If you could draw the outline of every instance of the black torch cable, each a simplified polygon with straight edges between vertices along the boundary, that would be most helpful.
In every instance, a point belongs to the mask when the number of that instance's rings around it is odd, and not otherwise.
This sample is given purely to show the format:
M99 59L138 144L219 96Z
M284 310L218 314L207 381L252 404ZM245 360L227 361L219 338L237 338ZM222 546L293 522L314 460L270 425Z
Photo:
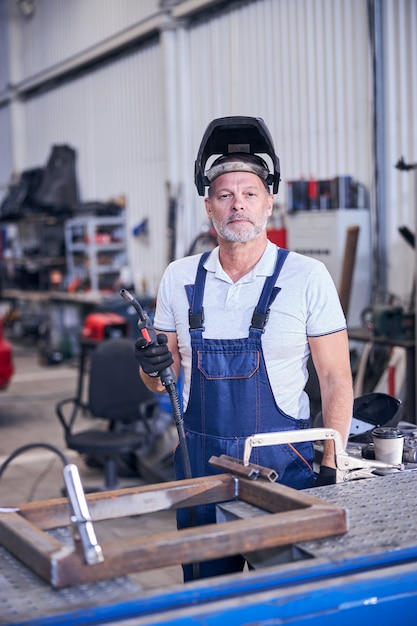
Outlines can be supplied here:
M175 383L171 383L164 385L170 398L174 421L176 425L178 435L180 444L180 448L185 478L191 478L192 476L190 461L184 426L184 422L176 385ZM190 506L188 510L190 527L194 527L197 525L196 512L194 507ZM200 570L198 561L192 563L193 579L198 580Z
M170 399L174 420L178 433L181 450L184 474L185 478L191 478L192 476L191 468L184 426L184 422L176 386L174 383L165 386Z
M50 444L40 442L42 443L33 443L22 446L18 448L12 453L7 457L0 467L0 479L7 468L14 459L21 454L31 449L39 447L47 449L52 452L56 454L60 457L62 461L64 466L69 464L69 460L62 451L58 448Z

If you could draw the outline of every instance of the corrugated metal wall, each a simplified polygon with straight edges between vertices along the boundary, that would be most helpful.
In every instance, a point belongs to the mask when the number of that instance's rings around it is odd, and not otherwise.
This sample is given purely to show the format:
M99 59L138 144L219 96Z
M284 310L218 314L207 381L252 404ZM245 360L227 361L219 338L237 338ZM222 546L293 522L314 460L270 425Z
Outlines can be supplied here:
M242 6L237 10L227 11L197 25L190 32L191 79L195 101L193 120L196 144L208 122L214 117L224 115L258 115L265 119L276 142L276 149L281 158L282 179L306 177L325 178L348 172L367 184L371 178L372 166L371 106L372 90L369 61L366 2L339 0L266 0Z
M202 199L197 196L193 183L193 164L202 134L212 117L236 114L262 116L270 127L281 162L283 181L310 176L325 178L348 172L372 190L374 182L373 82L368 25L368 0L257 0L239 3L222 2L203 13L195 11L189 21L172 22L156 37L110 60L42 93L28 94L23 103L23 118L20 130L24 142L17 165L22 168L45 163L52 144L63 142L73 145L78 151L78 171L83 201L100 200L122 193L127 195L130 228L148 215L150 219L149 238L130 238L129 245L138 288L144 275L153 291L168 259L166 181L170 183L178 204L179 234L176 254L183 254L206 219ZM396 268L410 255L396 233L397 220L414 225L411 176L392 168L401 153L407 160L416 160L416 39L416 0L389 0L383 2L386 76L387 185L390 204L401 207L389 214L389 266L389 280L397 288ZM37 0L35 16L20 25L19 41L26 41L13 71L23 80L73 58L136 23L164 10L160 1L110 0ZM172 12L182 18L186 7L197 8L198 2L173 5ZM410 290L412 268L402 272L401 289ZM282 205L286 199L284 183L277 198Z
M154 14L159 12L159 0L69 0L36 0L34 15L25 19L20 13L15 2L12 7L13 20L19 21L19 33L20 45L25 46L20 60L19 74L13 77L15 81L21 81L88 50Z
M231 114L259 114L267 120L283 160L282 167L285 178L317 176L324 177L347 171L356 176L369 177L371 154L369 131L371 103L366 3L341 0L266 0L246 5L202 23L191 31L192 80L196 87L196 97L202 96L201 105L194 107L200 117L197 121L201 126L214 115ZM363 137L362 141L352 142L352 130Z
M136 224L149 217L152 239L151 243L144 237L136 239L129 235L129 252L138 286L145 276L153 289L160 275L161 257L166 264L167 246L165 238L154 234L164 232L160 222L164 214L166 206L162 176L165 171L163 89L160 70L160 49L156 41L143 46L138 50L101 68L27 101L26 110L26 143L27 165L45 164L52 144L68 143L77 150L77 170L82 202L104 201L119 195L126 195L129 234Z
M409 301L416 273L415 254L411 248L398 233L398 227L405 225L415 232L417 209L417 170L402 171L394 167L402 156L407 164L417 163L417 0L389 0L384 3L384 38L386 43L384 63L385 67L386 167L387 181L387 211L386 215L388 244L387 267L388 283L389 289L394 295L407 296L406 301Z

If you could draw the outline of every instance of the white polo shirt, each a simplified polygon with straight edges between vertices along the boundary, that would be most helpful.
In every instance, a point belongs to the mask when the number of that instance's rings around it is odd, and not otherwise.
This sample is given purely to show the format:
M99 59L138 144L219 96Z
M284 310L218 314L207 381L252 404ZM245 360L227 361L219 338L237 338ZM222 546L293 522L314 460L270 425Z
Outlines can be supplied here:
M276 402L283 412L297 419L308 419L310 415L309 400L304 390L308 378L307 365L309 354L308 337L315 337L333 333L346 328L346 322L335 285L328 271L322 262L291 251L284 264L276 283L280 290L272 305L267 325L262 337L262 345L269 378ZM207 272L203 303L204 311L204 338L217 339L247 338L254 309L259 299L266 276L273 274L278 248L269 241L265 252L253 270L235 283L230 278L223 270L219 261L219 249L215 247L204 266ZM161 332L177 332L178 342L184 374L184 410L188 400L191 370L191 348L188 319L189 305L184 285L194 284L200 254L173 261L166 269L159 285L154 325Z

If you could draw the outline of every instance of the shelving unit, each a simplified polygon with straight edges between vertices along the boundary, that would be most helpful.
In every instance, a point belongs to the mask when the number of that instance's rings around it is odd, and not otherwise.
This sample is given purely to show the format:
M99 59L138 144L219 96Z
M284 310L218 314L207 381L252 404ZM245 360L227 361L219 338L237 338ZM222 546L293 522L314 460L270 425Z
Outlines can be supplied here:
M33 213L25 216L15 222L3 222L0 229L1 242L0 247L2 251L0 267L0 273L3 289L12 288L47 290L56 287L55 275L62 276L66 271L66 265L64 235L64 218L40 213Z
M126 261L126 228L124 213L119 216L99 217L92 216L80 217L68 220L65 226L65 234L67 265L68 274L70 282L79 281L86 288L96 291L108 291L113 290L113 285Z

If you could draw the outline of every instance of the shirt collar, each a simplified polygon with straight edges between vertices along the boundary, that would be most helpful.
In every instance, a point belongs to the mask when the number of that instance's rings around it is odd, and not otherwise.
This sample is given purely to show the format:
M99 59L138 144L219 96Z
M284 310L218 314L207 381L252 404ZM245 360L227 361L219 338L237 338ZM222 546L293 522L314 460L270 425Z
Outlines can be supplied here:
M250 273L241 279L244 282L249 282L256 279L257 276L268 276L272 275L275 265L278 250L277 246L268 240L266 248L260 260L259 261ZM230 277L225 273L220 263L219 256L219 246L213 249L209 257L204 264L206 270L214 273L216 278L223 280L231 281Z

